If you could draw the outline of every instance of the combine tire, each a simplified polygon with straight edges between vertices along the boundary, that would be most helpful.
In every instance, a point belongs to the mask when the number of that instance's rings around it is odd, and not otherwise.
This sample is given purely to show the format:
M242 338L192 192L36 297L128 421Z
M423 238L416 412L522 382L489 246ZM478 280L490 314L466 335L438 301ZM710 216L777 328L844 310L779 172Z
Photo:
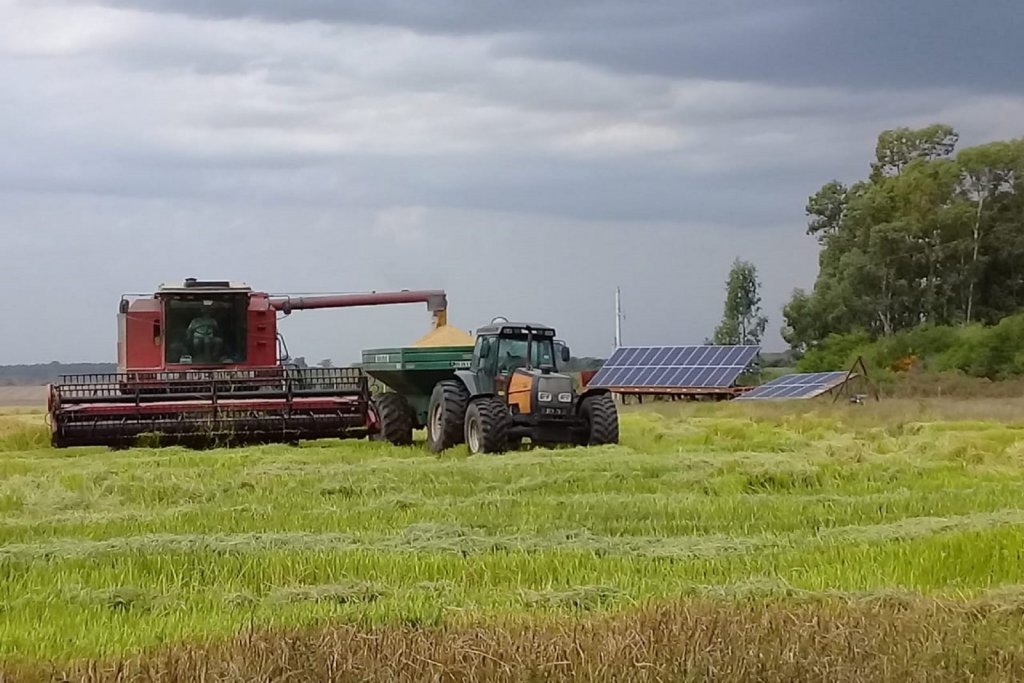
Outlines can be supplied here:
M380 425L380 431L370 438L376 441L384 441L399 446L405 446L413 444L413 413L408 401L400 394L393 392L388 392L381 395L374 400L374 405Z
M511 422L507 406L501 400L494 398L483 398L474 401L470 404L465 416L465 440L471 454L492 453L502 453L508 450L509 442L508 432Z
M599 394L585 397L582 402L581 413L586 429L580 445L598 445L619 444L619 425L617 408L610 394Z
M432 452L438 453L462 443L464 438L464 423L468 404L470 399L469 392L461 381L449 380L440 383L434 388L428 409L427 432L428 445Z

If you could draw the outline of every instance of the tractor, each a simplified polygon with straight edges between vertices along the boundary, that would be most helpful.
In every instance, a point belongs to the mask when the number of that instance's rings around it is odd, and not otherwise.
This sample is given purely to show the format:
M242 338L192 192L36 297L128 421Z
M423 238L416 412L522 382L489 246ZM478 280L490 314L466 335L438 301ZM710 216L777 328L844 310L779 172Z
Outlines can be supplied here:
M465 442L471 454L500 453L520 447L525 438L539 446L616 444L619 440L619 425L616 405L610 393L602 389L576 390L571 377L558 371L558 361L569 362L571 355L569 348L557 340L554 328L530 323L516 323L497 319L478 331L468 368L456 370L453 377L440 382L434 387L430 397L426 423L428 445L435 454ZM381 433L388 432L387 415L382 415Z

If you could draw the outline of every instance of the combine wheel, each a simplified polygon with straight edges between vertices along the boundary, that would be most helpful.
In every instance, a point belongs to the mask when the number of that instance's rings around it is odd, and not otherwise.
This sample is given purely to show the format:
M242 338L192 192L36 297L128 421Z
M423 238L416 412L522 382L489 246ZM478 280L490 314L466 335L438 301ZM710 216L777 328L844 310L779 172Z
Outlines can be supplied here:
M582 403L580 412L586 427L586 431L581 441L583 445L603 445L619 443L619 425L617 408L610 394L597 394L584 397Z
M464 442L464 423L468 404L470 399L469 392L461 381L449 380L440 383L434 388L428 409L427 436L428 445L433 452L438 453Z
M495 398L483 398L472 401L466 413L465 424L465 439L471 454L492 453L503 453L508 449L509 443L508 433L511 422L507 406L502 401Z
M405 397L395 392L388 392L381 395L374 400L374 405L380 424L380 431L372 436L371 440L383 441L400 446L405 446L413 444L413 415L411 407Z

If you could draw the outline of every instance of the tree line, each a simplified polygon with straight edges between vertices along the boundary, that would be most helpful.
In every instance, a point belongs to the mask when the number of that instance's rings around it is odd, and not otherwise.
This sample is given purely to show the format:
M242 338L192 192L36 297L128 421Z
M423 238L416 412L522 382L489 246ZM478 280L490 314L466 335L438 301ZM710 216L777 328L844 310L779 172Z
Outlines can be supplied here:
M116 372L116 363L66 363L52 362L44 364L28 364L0 366L0 385L26 385L30 386L41 385L58 382L61 375L87 374L106 374Z
M880 133L866 178L849 185L832 179L808 198L806 232L820 243L819 272L812 291L797 289L783 311L782 335L805 371L844 368L855 355L863 355L883 367L894 367L913 359L925 361L925 367L997 379L1024 373L1024 140L999 141L958 150L959 133L949 125L937 124L918 129L898 128ZM761 310L757 270L751 262L736 259L726 281L722 320L707 344L760 344L768 322Z
M811 292L796 290L784 311L783 336L793 349L806 352L834 334L863 334L875 340L923 325L958 326L974 323L992 325L1024 308L1024 140L995 142L955 151L960 135L949 125L938 124L919 129L898 128L880 133L867 179L848 185L832 179L808 199L808 233L820 243L819 273Z

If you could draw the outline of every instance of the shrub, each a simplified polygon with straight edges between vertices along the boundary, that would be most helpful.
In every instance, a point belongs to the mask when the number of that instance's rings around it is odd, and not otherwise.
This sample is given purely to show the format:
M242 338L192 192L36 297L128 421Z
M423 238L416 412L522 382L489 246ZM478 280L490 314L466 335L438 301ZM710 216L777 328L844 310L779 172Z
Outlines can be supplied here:
M830 336L806 354L797 367L800 372L817 372L848 368L860 355L871 368L881 372L892 371L898 373L913 369L929 372L958 372L971 377L1003 380L1024 375L1024 313L1006 318L994 326L971 325L962 327L926 325L875 340L862 333Z

